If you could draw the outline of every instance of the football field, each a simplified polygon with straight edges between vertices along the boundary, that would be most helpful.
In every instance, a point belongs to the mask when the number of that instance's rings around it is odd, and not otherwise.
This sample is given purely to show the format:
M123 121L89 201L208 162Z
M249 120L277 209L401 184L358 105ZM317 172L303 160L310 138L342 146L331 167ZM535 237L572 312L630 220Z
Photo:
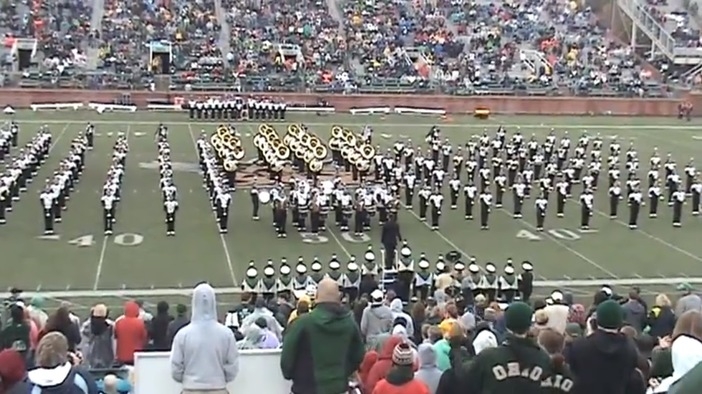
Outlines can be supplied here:
M49 158L0 230L0 287L19 287L28 293L42 291L54 301L71 300L77 308L92 306L98 296L113 306L121 304L122 299L135 297L150 302L162 299L181 303L194 284L206 280L221 290L220 303L231 305L237 297L236 293L249 261L255 261L260 270L270 258L277 264L283 256L293 265L300 255L309 263L315 255L325 264L334 253L343 261L353 254L360 259L370 243L380 252L379 229L377 225L361 239L339 231L333 225L316 239L292 230L286 239L275 238L270 209L262 207L261 221L252 221L250 196L245 188L238 188L233 197L228 234L219 234L198 167L195 142L202 129L210 135L218 124L188 121L186 115L157 113L99 114L92 112L19 112L13 117L20 123L20 142L29 140L43 123L49 125L54 140ZM568 202L564 219L555 217L555 197L551 198L545 231L537 234L533 200L526 201L523 219L513 219L511 193L505 193L505 208L492 210L489 231L480 231L478 220L464 221L461 195L458 211L449 210L446 201L440 231L431 231L414 210L401 210L399 218L403 237L408 240L416 256L424 251L432 262L439 255L455 250L466 256L476 256L481 267L491 260L500 270L509 257L517 263L527 259L534 264L541 295L551 288L567 289L582 298L603 284L618 285L620 291L639 283L645 292L672 291L679 281L702 283L702 218L692 216L689 205L685 205L681 229L672 228L672 209L661 203L658 219L649 219L644 206L637 230L629 230L627 205L622 202L618 220L610 220L605 186L600 188L595 199L595 212L589 232L579 231L580 208L578 202ZM639 151L642 177L648 169L648 158L656 146L663 158L669 151L677 161L679 171L702 151L702 123L668 119L592 117L501 117L482 121L467 117L442 120L432 117L335 115L331 116L295 115L284 124L273 124L282 135L290 122L303 122L322 139L329 138L331 125L341 125L358 132L367 123L375 129L374 140L388 148L398 138L420 144L431 125L437 124L455 146L486 130L492 135L500 123L513 133L519 126L527 138L534 133L541 142L552 127L560 135L566 131L575 139L584 130L605 137L604 156L610 139L617 137L625 151L631 141ZM86 169L53 236L42 236L42 212L37 195L41 186L68 152L72 138L84 131L87 120L96 124L95 148L86 155ZM103 236L100 194L110 162L112 148L118 132L127 135L130 148L113 236ZM177 236L167 238L156 162L157 150L153 135L159 121L167 125L180 207L176 223ZM251 141L259 123L236 123L246 149L245 160L257 157ZM604 171L599 184L607 185ZM574 196L580 195L580 186L575 186Z

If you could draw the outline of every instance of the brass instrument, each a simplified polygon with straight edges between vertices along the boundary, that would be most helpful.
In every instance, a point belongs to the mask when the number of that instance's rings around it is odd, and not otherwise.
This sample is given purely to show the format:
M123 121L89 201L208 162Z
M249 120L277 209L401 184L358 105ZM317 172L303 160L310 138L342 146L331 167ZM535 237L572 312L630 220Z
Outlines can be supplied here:
M223 160L223 165L226 171L236 171L238 161L244 158L245 152L241 141L233 128L227 125L221 124L210 137L210 143L214 149L218 157Z
M372 145L365 143L361 137L352 131L341 126L332 126L331 131L331 136L329 142L329 147L340 152L341 157L346 160L362 172L367 171L370 167L371 161L376 154L376 150Z
M292 124L287 127L286 134L282 140L282 142L296 158L300 160L313 172L320 172L323 167L323 162L328 154L328 149L320 138L306 129L304 125L298 124Z

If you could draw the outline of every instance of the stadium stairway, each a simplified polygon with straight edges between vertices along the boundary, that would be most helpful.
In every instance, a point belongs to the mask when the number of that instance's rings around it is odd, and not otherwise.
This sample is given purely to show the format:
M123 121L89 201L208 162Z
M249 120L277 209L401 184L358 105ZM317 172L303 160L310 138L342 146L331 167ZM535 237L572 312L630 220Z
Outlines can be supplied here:
M230 39L230 29L227 20L226 13L222 4L221 0L215 0L215 13L221 27L218 42L218 46L222 54L222 59L224 63L225 67L229 67L229 60L226 56L231 52Z
M99 62L99 40L92 40L87 44L85 49L87 61L86 64L86 69L91 70L96 70ZM104 0L94 0L90 24L91 30L100 32L105 7Z

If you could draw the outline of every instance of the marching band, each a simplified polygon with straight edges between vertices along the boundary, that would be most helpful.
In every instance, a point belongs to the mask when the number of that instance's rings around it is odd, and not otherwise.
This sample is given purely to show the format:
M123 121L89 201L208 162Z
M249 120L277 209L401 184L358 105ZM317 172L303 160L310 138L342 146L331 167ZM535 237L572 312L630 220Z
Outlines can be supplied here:
M265 99L261 100L251 98L246 100L240 97L229 100L223 99L210 99L203 101L190 101L182 105L184 109L188 110L190 119L207 120L225 120L238 121L251 120L284 121L287 109L287 104Z

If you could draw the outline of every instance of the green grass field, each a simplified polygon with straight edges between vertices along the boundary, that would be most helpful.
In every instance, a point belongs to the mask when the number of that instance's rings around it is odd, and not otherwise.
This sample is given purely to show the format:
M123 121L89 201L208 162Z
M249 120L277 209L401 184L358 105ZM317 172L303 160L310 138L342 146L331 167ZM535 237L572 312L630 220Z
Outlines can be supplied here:
M20 123L22 140L28 140L42 123L49 124L55 141L49 158L0 231L0 286L45 292L54 301L69 299L79 308L88 307L100 298L115 306L125 298L136 297L150 301L166 298L173 302L183 301L188 289L201 280L208 281L223 291L220 302L231 303L248 261L253 260L262 268L267 259L320 257L325 262L335 252L342 260L351 255L362 256L369 243L380 249L379 228L373 228L369 239L355 239L332 228L316 244L307 243L294 231L285 239L277 239L271 226L270 210L262 209L262 221L251 221L251 202L245 189L235 191L229 234L219 235L199 174L192 169L197 167L195 140L200 131L213 132L217 124L191 123L184 114L140 113L99 115L93 112L38 113L20 112L14 116ZM423 251L432 259L453 249L477 257L481 265L490 260L501 267L508 258L533 261L540 287L569 289L582 298L594 288L606 283L627 286L638 283L649 293L670 289L681 279L702 284L702 219L693 217L686 206L682 229L672 228L671 209L663 205L656 220L641 214L639 230L631 231L626 226L628 211L623 208L619 220L609 220L605 192L601 187L595 202L596 211L591 232L578 232L579 206L573 202L566 206L566 218L556 219L554 206L549 209L545 232L536 234L533 202L526 202L523 221L512 219L509 192L504 209L491 214L490 231L480 231L478 222L464 221L462 211L444 211L440 232L433 232L411 211L401 211L400 220L403 236L408 239L416 255ZM681 167L702 149L701 123L662 119L523 117L505 117L484 121L461 117L446 121L428 117L394 116L385 117L331 116L295 116L287 122L305 122L319 137L327 138L332 124L341 124L358 131L365 124L373 125L377 141L389 145L397 138L410 138L418 144L432 124L439 124L445 136L455 144L462 144L472 135L486 130L493 132L500 123L512 132L519 126L526 135L536 134L541 141L551 128L577 136L584 129L608 137L618 135L624 147L632 140L642 156L642 171L647 170L649 153L657 146L661 153L671 152ZM87 120L97 124L95 149L87 155L85 172L57 229L57 236L41 237L42 221L37 189L69 150L71 138L84 130ZM158 157L153 136L158 121L168 125L180 205L176 237L166 237L157 171L150 164ZM118 132L127 133L130 146L123 190L113 237L103 237L99 192L109 164L112 146ZM259 124L245 122L236 126L243 133L248 158L256 157L250 138Z

